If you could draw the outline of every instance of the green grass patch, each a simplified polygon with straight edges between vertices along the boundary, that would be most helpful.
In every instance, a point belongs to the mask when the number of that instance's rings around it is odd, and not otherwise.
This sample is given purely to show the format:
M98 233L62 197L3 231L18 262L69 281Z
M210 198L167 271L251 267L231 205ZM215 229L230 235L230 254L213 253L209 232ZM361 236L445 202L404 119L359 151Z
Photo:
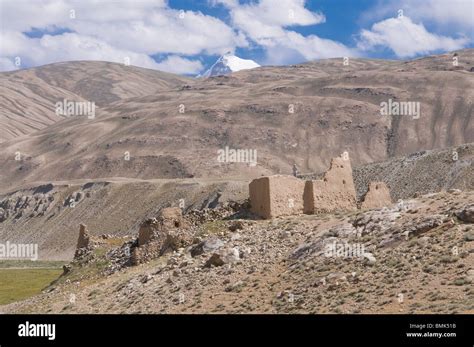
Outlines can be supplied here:
M40 293L42 289L48 286L51 282L59 277L62 273L62 269L54 268L32 268L16 269L2 268L0 271L0 305L8 304L17 301L22 300Z
M228 230L225 221L218 220L210 222L207 222L202 225L200 230L196 233L196 236L206 236L219 235L221 232L226 233Z
M0 269L11 268L60 268L68 262L65 261L46 261L40 260L36 261L26 260L0 260Z

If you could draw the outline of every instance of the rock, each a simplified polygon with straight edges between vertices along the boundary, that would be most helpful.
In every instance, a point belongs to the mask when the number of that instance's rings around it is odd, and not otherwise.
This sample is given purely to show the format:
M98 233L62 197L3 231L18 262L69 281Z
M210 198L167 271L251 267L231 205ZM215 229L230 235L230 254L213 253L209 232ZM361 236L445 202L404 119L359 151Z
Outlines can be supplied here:
M456 214L457 218L464 222L470 223L474 223L474 204L470 204L457 211Z
M364 255L364 259L367 259L369 264L374 264L376 263L376 259L374 255L373 254L369 252L365 252Z
M72 271L72 266L70 264L67 264L63 265L63 275L67 275L66 274L70 273L71 269Z
M474 232L471 231L469 232L464 236L464 240L470 242L470 241L474 241Z
M466 280L470 283L474 283L474 269L469 269L466 273Z
M238 281L233 284L226 287L225 290L227 292L240 292L245 285L246 284L242 281Z
M244 225L242 221L239 220L234 222L229 226L229 230L233 232L243 229Z
M225 264L223 260L219 254L215 253L207 260L207 261L204 266L205 267L217 266L221 266Z
M406 234L408 238L419 235L426 232L431 230L443 224L444 220L445 220L445 216L439 215L434 215L421 220L415 220L411 225L406 228Z
M232 233L231 239L232 241L236 241L241 239L241 235L238 233L234 233L233 235Z
M212 255L205 264L204 267L219 266L221 266L225 264L231 264L236 262L240 260L240 253L238 247L233 247L235 248L229 248L220 250L218 253L213 253Z
M7 212L2 208L0 208L0 222L2 222L6 220L7 218Z
M202 254L207 253L215 252L224 246L224 242L218 238L216 237L211 237L201 242L192 248L190 251L192 257L195 257Z
M149 274L145 275L144 275L140 278L140 282L144 284L150 281L153 277Z
M339 285L345 282L347 282L347 276L343 273L338 272L336 273L331 273L325 277L326 281L326 283Z
M454 195L458 195L463 192L461 191L463 190L457 189L448 189L447 192Z

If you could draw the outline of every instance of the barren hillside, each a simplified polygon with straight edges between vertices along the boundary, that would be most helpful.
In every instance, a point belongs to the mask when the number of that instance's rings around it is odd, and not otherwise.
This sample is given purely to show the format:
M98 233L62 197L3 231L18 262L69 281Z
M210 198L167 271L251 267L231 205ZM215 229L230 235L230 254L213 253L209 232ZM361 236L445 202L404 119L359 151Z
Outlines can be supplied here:
M186 78L157 71L105 62L84 62L78 61L52 64L36 68L11 72L4 72L0 74L0 142L22 136L44 128L64 118L55 114L55 104L64 99L72 101L88 101L95 102L97 107L103 107L113 102L131 97L149 95L164 90L176 88L189 80Z
M474 293L472 287L474 276L473 248L474 234L472 227L474 209L472 192L453 191L426 195L384 208L345 213L285 217L266 221L250 219L241 208L236 211L228 207L191 212L184 217L193 225L181 235L186 242L184 246L138 266L127 266L120 260L125 257L124 251L136 237L128 238L104 237L100 243L65 268L65 273L39 295L31 299L1 307L0 312L31 313L469 313L474 313ZM354 247L349 255L339 251L339 244ZM339 252L328 252L327 245L336 244Z
M254 177L262 174L291 172L291 166L296 162L301 172L317 172L326 168L331 158L347 150L356 166L410 153L473 142L472 103L474 99L474 49L458 51L459 67L452 66L452 53L409 61L388 61L352 59L347 67L338 58L285 67L263 67L219 77L190 81L140 70L107 64L106 73L99 63L77 62L49 66L17 73L3 74L4 79L28 73L35 77L105 106L99 108L96 118L72 117L20 138L4 142L0 160L3 191L24 182L63 180L83 178L131 177L144 179L178 177ZM419 119L408 116L380 116L380 103L390 100L420 102L421 112ZM217 150L226 148L257 150L257 167L250 167L244 163L222 163L217 161ZM14 155L19 152L24 156L17 162ZM23 116L23 107L12 106ZM42 114L51 118L46 106ZM129 70L134 72L128 84ZM42 87L35 92L42 96ZM4 98L2 108L9 103ZM60 76L71 76L62 81ZM128 152L130 161L124 160Z

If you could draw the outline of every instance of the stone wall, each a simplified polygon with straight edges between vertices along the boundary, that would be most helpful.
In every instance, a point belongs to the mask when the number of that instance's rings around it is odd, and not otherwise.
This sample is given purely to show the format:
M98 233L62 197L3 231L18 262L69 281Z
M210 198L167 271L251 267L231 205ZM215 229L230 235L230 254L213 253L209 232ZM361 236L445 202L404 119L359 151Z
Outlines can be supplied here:
M132 248L131 253L131 265L137 265L156 258L169 251L172 251L191 243L191 237L187 231L190 226L183 216L180 208L174 207L162 209L159 217L146 220L142 224L139 229L138 235L137 246Z
M303 181L303 180L292 176L280 175L261 177L254 180L249 184L249 193L252 212L266 219L288 215L324 213L329 213L339 210L352 211L358 208L356 192L353 177L351 164L349 158L337 157L332 159L329 170L324 173L320 179ZM361 203L361 208L368 209L391 205L390 191L384 182L371 182L367 193Z
M317 213L326 213L338 210L357 210L356 193L352 176L352 170L350 160L339 157L331 159L330 169L326 172L321 180L314 180L306 181L304 191L304 213L310 214Z
M280 216L299 214L303 212L303 201L304 181L292 176L280 175L262 177L252 181L249 186L249 192L251 208L252 212L266 219L272 218Z
M390 194L390 190L384 182L371 182L369 185L369 189L363 198L361 204L361 208L364 209L380 208L385 206L389 206L392 202Z

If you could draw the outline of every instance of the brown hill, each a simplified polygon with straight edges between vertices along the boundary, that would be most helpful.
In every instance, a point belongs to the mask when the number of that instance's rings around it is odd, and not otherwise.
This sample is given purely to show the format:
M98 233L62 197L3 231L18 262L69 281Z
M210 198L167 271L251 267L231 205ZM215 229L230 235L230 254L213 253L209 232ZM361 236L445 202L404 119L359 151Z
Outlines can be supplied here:
M0 73L0 106L2 111L0 115L0 142L34 132L63 119L64 118L55 114L55 103L64 99L76 101L94 101L97 107L102 107L116 101L132 97L142 96L177 87L187 82L187 78L153 70L105 62L83 61L72 62L56 63L36 68Z
M294 162L303 173L325 170L331 158L347 150L355 166L418 151L474 142L472 103L474 97L474 49L458 51L459 67L452 67L452 53L410 61L389 61L354 59L345 67L339 58L286 67L265 67L239 72L232 75L194 81L178 86L184 79L167 75L164 83L162 73L105 63L75 62L50 66L17 73L39 74L42 80L101 103L95 119L72 117L17 140L7 141L0 156L2 171L2 189L25 182L125 176L144 179L175 176L230 177L235 176L254 177L263 173L289 173ZM380 116L380 104L389 100L421 102L421 114L418 120L408 116ZM257 150L257 167L250 167L244 163L222 163L217 160L217 150L226 148ZM14 161L16 151L24 154L23 161ZM164 161L169 161L169 169L163 171ZM126 152L132 160L125 163ZM35 92L43 96L42 87Z

